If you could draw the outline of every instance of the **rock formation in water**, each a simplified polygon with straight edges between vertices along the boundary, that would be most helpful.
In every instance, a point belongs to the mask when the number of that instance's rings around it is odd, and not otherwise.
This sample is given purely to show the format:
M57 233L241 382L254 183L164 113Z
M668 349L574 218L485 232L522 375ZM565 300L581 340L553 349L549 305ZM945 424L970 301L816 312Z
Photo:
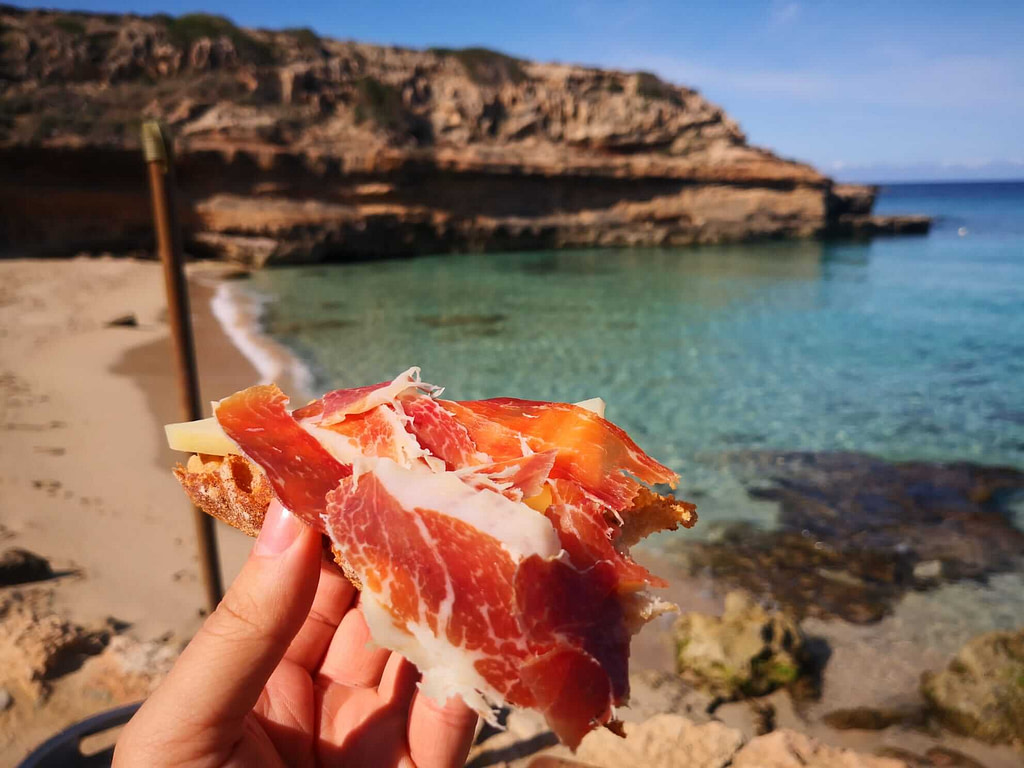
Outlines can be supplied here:
M33 11L0 8L0 250L67 252L67 248L137 247L149 238L148 202L136 131L142 118L161 118L177 138L181 217L189 249L259 263L425 252L588 246L675 245L769 238L927 230L927 218L872 217L873 188L836 184L809 166L749 145L736 123L692 89L667 84L651 74L529 62L484 49L418 51L326 39L307 29L272 31L242 29L219 17L196 14L174 18Z
M684 552L689 571L710 575L716 582L747 590L759 598L782 606L797 617L839 618L863 625L881 620L907 591L931 589L960 580L982 580L991 574L1015 570L1024 547L1024 534L1013 524L1013 499L1024 490L1024 472L1008 467L994 467L969 463L893 462L858 453L742 451L720 457L747 485L751 498L778 503L777 525L768 531L742 523L724 524L705 541L686 541Z

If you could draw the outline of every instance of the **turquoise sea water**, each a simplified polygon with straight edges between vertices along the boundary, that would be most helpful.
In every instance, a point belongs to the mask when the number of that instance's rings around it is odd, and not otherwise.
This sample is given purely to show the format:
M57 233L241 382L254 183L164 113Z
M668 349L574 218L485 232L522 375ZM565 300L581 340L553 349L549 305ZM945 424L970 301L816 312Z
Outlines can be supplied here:
M771 505L754 503L714 457L738 449L856 450L898 459L967 460L1024 467L1024 184L890 186L882 190L877 211L927 213L938 218L929 236L879 238L867 243L792 242L666 250L596 250L439 256L338 266L267 270L254 275L250 288L267 298L265 329L308 361L320 390L387 380L410 365L421 365L425 380L446 386L446 396L463 399L503 395L569 401L601 395L609 404L608 414L648 451L683 474L682 495L698 498L705 520L754 519L771 524Z

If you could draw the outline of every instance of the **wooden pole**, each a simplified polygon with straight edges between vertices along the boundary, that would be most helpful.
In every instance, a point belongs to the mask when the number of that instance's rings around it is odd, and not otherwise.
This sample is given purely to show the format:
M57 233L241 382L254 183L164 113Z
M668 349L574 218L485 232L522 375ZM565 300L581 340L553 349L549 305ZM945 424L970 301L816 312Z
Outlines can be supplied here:
M174 350L182 417L186 422L203 418L200 395L187 284L173 194L173 164L160 124L151 120L142 125L142 145L149 178L158 253L162 264ZM212 612L224 594L213 519L194 506L193 510L201 573L208 611Z

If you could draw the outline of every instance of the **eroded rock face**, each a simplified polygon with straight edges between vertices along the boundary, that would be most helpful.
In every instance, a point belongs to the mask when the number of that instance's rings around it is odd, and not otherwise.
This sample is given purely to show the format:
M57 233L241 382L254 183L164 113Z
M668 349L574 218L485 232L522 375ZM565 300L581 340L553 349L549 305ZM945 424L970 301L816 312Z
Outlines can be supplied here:
M874 197L871 188L833 184L814 169L751 146L735 122L692 89L662 82L650 74L528 62L483 49L418 51L323 39L308 30L285 32L240 29L225 19L197 14L177 18L98 15L3 8L0 15L0 163L10 170L0 184L0 246L44 251L73 241L76 247L136 247L148 233L148 208L133 127L140 114L165 120L177 135L183 222L193 249L254 264L439 251L584 246L671 245L824 234L841 218L864 222ZM239 213L237 202L257 207L270 217ZM40 212L62 209L59 227Z
M714 541L686 544L685 556L692 571L706 572L719 582L744 589L785 606L798 617L843 618L856 624L880 620L908 589L927 589L959 579L975 579L1017 567L1024 549L1024 534L1010 523L1009 495L1024 490L1024 474L1018 470L969 464L892 463L861 454L843 453L783 453L766 451L733 454L722 458L748 481L752 497L779 502L779 529L766 531L739 524L722 530Z
M689 613L680 618L676 625L677 658L679 671L685 680L720 697L729 699L741 696L758 696L795 682L807 664L802 633L794 620L782 612L768 611L758 604L744 591L733 591L726 596L724 613L720 618L698 613Z
M1024 747L1024 628L1013 632L992 632L973 639L961 650L945 669L937 673L926 673L922 679L921 692L934 712L945 726L959 733L989 742L1014 744Z

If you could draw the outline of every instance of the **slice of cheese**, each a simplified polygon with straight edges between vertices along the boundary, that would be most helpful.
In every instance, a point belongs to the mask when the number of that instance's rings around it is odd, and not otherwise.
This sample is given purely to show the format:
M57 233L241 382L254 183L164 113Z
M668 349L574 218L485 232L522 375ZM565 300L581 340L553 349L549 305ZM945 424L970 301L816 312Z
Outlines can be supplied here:
M203 420L164 425L169 446L172 450L221 456L231 454L240 454L239 447L226 435L214 416Z
M576 406L592 412L602 418L605 416L606 404L604 400L599 397L589 399L575 403Z
M173 450L219 456L231 454L240 454L238 447L227 435L214 417L201 420L164 425L169 447ZM575 404L580 407L593 412L603 418L605 411L605 402L600 398L592 398Z

